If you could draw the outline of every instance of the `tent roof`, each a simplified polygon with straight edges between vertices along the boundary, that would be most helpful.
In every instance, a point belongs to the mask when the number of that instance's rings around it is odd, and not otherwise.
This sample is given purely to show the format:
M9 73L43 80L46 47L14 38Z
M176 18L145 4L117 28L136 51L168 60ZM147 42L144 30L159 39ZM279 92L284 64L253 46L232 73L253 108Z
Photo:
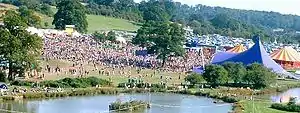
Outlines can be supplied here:
M246 50L244 46L241 44L237 46L236 46L233 48L227 51L227 52L236 53L240 53L245 51Z
M287 72L271 58L264 48L258 36L256 36L255 38L254 36L255 45L254 45L249 49L243 52L236 55L229 56L229 58L224 58L224 53L223 56L216 56L214 57L219 57L223 58L222 60L218 60L214 58L212 62L214 64L221 64L227 62L240 62L246 65L254 63L258 63L262 64L266 67L271 69L275 72L283 74L287 74Z
M126 39L122 37L118 36L117 38L116 36L116 41L123 42L121 43L126 43Z
M8 89L8 86L4 83L0 82L0 89Z
M237 55L237 53L223 52L219 52L217 53L216 53L212 59L212 63L214 64L215 63L221 62L230 58L232 58L232 57Z
M281 49L276 51L271 54L270 53L271 58L275 60L286 61L296 62L300 62L300 55L296 50L291 47L285 47Z

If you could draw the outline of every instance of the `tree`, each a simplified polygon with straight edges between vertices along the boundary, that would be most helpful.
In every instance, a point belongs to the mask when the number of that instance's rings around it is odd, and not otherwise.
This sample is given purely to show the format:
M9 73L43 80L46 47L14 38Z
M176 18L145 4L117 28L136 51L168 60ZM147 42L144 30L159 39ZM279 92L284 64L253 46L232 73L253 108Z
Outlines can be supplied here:
M271 84L275 82L276 80L277 75L267 68L262 65L257 63L254 63L250 65L247 68L247 73L244 79L245 79L245 80L248 84L253 85L253 87L258 89L267 87Z
M147 21L166 21L170 20L172 16L171 16L174 10L174 3L170 1L164 1L166 0L161 1L155 0L151 0L147 2L144 1L140 3L139 8L143 13L143 19Z
M101 42L105 42L107 39L105 35L105 34L97 32L95 32L92 34L96 39L96 40Z
M44 27L48 28L49 27L49 23L47 22L45 22L44 25Z
M184 44L185 39L184 34L185 32L182 27L177 24L178 23L157 22L148 22L143 25L143 27L138 30L137 36L133 39L133 43L142 47L147 47L147 49L148 53L157 55L157 58L162 60L162 66L163 68L168 57L173 56L183 56L184 52L183 44Z
M109 33L108 31L107 38L106 39L113 42L116 41L116 36L115 32L111 31Z
M26 22L28 26L40 27L41 25L41 17L35 14L33 10L31 10L24 6L23 6L19 8L20 16L23 17Z
M243 81L244 76L246 75L247 71L243 64L241 63L239 63L227 62L223 64L224 67L227 71L230 79L234 81L234 83L242 83Z
M86 17L87 19L85 8L78 0L62 0L57 6L58 10L56 14L54 15L54 19L52 23L55 27L57 29L65 29L65 25L75 25L76 28L75 29L80 32L87 32L88 23Z
M51 6L47 4L42 4L40 10L41 13L47 15L47 16L51 16L51 18L54 14L52 10L51 11Z
M193 85L200 84L204 82L205 81L202 76L203 75L200 75L196 73L193 73L189 75L185 78L185 81L187 81L191 83Z
M7 82L6 73L0 71L0 82Z
M205 67L205 72L203 74L204 79L209 83L210 83L212 87L216 87L220 85L225 84L228 80L228 73L224 67L220 65L209 65Z
M2 55L2 59L0 60L4 60L8 62L8 67L9 72L8 77L9 80L13 80L15 77L15 75L20 73L20 71L23 71L27 69L31 68L32 65L38 65L37 59L40 57L42 46L42 38L37 36L38 35L32 35L28 32L26 30L27 26L26 19L21 16L15 12L13 11L7 11L4 17L4 26L0 28L0 55Z

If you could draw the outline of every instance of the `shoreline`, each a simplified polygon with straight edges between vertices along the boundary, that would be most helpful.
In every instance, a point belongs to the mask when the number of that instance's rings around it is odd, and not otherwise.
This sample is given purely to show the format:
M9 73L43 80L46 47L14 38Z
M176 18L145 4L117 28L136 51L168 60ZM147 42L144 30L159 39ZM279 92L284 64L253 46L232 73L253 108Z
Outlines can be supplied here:
M225 96L215 95L208 92L195 91L185 90L174 90L154 89L149 89L139 88L129 89L110 87L104 87L102 88L83 88L72 90L67 90L59 92L30 92L22 93L15 95L10 95L0 96L0 101L7 101L22 100L41 99L53 99L63 97L67 97L86 96L105 95L116 95L122 93L132 94L133 93L150 93L148 92L155 93L159 93L157 92L166 93L184 94L189 95L200 96L223 101L226 103L234 103L240 101L230 96Z
M171 93L189 95L200 96L210 98L215 100L214 103L217 104L220 102L223 103L230 103L232 107L232 111L229 112L232 113L242 113L248 110L247 105L247 101L253 101L248 98L241 98L237 96L227 95L224 95L229 92L224 92L220 89L213 89L195 90L191 89L181 90L170 90L153 88L149 89L141 88L133 88L135 89L129 88L130 89L111 87L103 87L99 88L91 87L88 88L80 88L71 90L69 89L65 89L64 88L62 92L32 92L22 93L15 95L0 96L0 102L5 102L23 100L34 100L55 99L65 97L87 96L108 95L116 95L122 93L130 94L137 93L150 93L148 92L154 93L152 92ZM266 89L260 91L253 94L255 95L252 96L262 96L276 93L281 92L288 89L285 88L294 88L299 85L294 85L292 86L288 86L276 88ZM256 103L267 100L267 98L263 100L257 100L255 99L253 100ZM242 96L248 97L250 96L245 93L247 92L241 92L246 94L244 95L239 95ZM270 107L268 106L262 106L265 107Z

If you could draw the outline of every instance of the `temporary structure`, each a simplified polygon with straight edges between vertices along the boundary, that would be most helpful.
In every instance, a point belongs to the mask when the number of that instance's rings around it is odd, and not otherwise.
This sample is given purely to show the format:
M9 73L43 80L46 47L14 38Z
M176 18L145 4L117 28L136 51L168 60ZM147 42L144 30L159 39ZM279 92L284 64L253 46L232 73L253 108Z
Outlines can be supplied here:
M271 58L273 59L279 64L286 69L295 69L300 68L300 55L296 50L291 47L285 47L283 48L273 52L274 53L270 54Z
M256 36L255 38L254 36L255 44L251 48L241 53L234 53L230 54L227 52L219 53L215 54L214 58L212 60L212 64L222 64L226 62L240 62L244 64L244 65L248 65L254 63L259 63L270 69L275 72L282 75L288 76L293 78L297 79L299 78L295 76L285 70L272 59L266 51L258 36Z
M8 86L4 83L0 82L0 92L3 92L8 90Z
M118 42L126 44L126 39L120 36L117 36L116 38L116 42L117 40Z
M245 51L246 50L244 46L241 44L231 49L227 50L227 52L236 53L240 53Z

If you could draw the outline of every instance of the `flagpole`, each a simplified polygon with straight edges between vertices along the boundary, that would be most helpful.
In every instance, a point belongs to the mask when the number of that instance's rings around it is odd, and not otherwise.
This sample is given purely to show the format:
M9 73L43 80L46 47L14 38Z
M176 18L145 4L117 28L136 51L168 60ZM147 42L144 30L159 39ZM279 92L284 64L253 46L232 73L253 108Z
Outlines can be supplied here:
M204 55L203 52L203 47L201 47L200 50L201 57L203 70L205 70Z

